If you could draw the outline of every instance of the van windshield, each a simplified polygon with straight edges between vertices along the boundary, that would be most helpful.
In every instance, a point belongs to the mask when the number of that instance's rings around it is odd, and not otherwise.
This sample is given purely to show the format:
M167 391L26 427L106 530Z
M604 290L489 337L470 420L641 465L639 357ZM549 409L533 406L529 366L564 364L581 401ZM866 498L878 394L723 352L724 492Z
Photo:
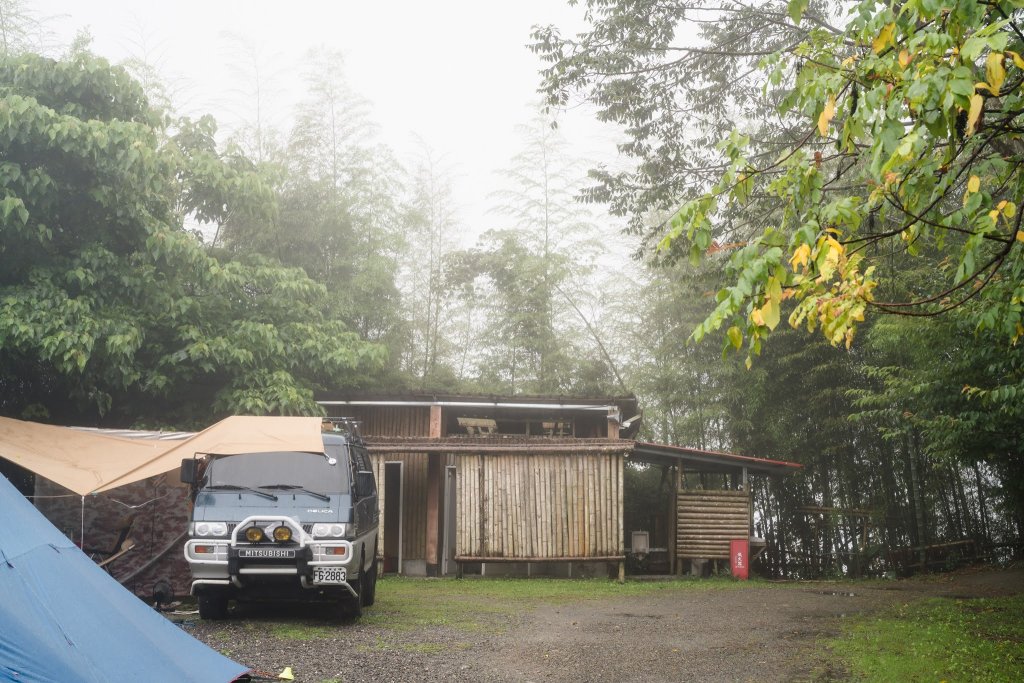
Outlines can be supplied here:
M218 458L212 461L205 472L202 488L241 487L259 490L260 487L301 487L326 494L349 493L350 486L348 468L343 465L348 460L342 457L342 446L330 444L326 446L328 455L336 460L336 464L330 465L324 454L300 452L276 452L245 454Z

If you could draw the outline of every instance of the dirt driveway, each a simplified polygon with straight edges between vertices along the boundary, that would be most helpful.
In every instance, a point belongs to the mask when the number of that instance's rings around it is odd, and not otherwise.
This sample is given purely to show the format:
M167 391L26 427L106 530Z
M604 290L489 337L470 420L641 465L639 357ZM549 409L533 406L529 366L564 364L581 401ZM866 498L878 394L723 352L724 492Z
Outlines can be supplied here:
M426 680L507 681L805 681L815 670L829 669L815 645L818 638L835 632L842 618L929 596L990 597L1024 592L1024 569L994 571L974 570L902 581L870 582L733 583L716 581L706 585L625 586L621 596L603 586L599 597L538 600L534 594L519 600L520 587L477 581L385 580L378 589L378 603L360 622L334 622L326 614L247 607L225 622L203 622L187 617L182 625L187 631L244 664L276 675L286 666L292 667L298 681L417 681Z

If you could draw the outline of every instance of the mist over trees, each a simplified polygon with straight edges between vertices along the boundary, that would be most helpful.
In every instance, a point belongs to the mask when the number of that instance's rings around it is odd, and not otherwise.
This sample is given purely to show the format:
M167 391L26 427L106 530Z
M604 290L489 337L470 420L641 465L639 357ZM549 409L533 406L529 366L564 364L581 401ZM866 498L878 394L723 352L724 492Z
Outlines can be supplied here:
M550 109L525 122L484 224L466 225L451 190L458 168L425 144L415 159L401 159L380 137L371 105L348 85L341 55L318 49L306 58L300 99L284 122L265 115L274 79L257 53L241 48L238 69L244 92L233 113L185 118L145 57L114 66L78 45L56 60L33 53L45 36L21 3L4 3L0 71L0 414L60 423L190 428L229 413L318 414L314 392L345 389L594 396L636 393L644 410L643 439L801 462L805 470L784 480L753 482L759 531L767 540L766 568L776 576L878 571L915 562L909 549L968 539L990 550L1019 539L1024 520L1024 455L1019 437L1024 408L1019 160L1016 102L1024 76L1024 50L1013 5L970 5L945 24L917 25L938 11L925 1L898 15L869 3L847 16L845 3L629 2L590 0L586 32L566 38L554 27L537 27L532 48L549 64L538 80ZM556 125L558 109L583 100L624 131L622 168L592 167L571 155ZM953 45L975 58L938 74ZM642 484L660 472L629 472Z

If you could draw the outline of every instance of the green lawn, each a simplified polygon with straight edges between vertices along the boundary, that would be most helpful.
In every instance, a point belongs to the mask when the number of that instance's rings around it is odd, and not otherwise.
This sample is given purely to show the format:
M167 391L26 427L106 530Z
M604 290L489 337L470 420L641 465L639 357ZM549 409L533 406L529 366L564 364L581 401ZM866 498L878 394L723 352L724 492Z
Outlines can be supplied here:
M905 604L879 615L859 618L847 624L841 636L827 643L828 650L840 659L841 667L855 680L882 681L958 681L1015 682L1024 680L1024 595L1009 598L961 600L938 598Z
M680 589L699 591L743 588L745 584L728 578L704 579L684 579L654 582L627 582L621 585L608 579L501 579L497 578L453 580L439 580L393 577L386 577L379 581L376 605L365 613L360 622L394 630L408 630L429 626L445 626L459 630L503 630L512 616L524 611L523 605L566 604L591 599L647 594L665 590Z

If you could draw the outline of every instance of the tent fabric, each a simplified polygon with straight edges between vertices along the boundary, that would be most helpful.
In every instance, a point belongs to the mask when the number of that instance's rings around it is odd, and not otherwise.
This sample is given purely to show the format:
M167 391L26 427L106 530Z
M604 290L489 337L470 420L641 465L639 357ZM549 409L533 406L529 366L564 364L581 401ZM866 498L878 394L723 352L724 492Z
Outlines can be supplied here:
M82 495L104 491L174 470L182 459L197 454L233 455L247 453L289 450L295 451L322 452L321 419L314 417L273 417L231 416L184 440L130 439L91 432L0 417L0 456Z
M51 524L4 478L0 476L0 623L0 680L27 683L60 681L94 683L198 681L236 681L249 670L193 638L144 604L96 565Z
M322 419L317 417L302 417L280 416L271 417L251 416L230 416L186 440L171 444L169 449L141 465L137 461L134 467L120 476L106 482L95 490L101 492L179 468L182 459L198 454L229 455L264 452L291 451L322 453L324 448L322 437Z
M22 467L56 482L80 495L90 493L109 481L122 475L130 468L157 457L171 448L166 442L131 440L88 432L82 432L64 427L41 424L0 417L0 455Z

